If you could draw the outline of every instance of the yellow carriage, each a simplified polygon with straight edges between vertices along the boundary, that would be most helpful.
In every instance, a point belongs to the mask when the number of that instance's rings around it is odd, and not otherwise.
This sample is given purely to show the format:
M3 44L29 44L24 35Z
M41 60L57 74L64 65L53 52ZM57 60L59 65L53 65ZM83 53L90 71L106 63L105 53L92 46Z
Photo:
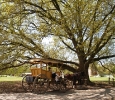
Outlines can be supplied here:
M43 93L47 91L52 86L57 89L57 88L62 91L65 91L66 89L66 87L64 81L61 80L57 85L57 83L53 83L53 86L52 83L52 73L53 73L51 69L49 69L55 66L53 65L57 65L55 68L55 73L59 75L60 75L60 73L58 69L57 71L57 67L59 67L58 65L62 63L61 62L53 60L40 58L34 58L36 59L32 59L27 62L31 64L35 66L34 67L32 66L30 67L31 73L31 74L24 76L22 80L22 86L25 91L32 91L38 93Z

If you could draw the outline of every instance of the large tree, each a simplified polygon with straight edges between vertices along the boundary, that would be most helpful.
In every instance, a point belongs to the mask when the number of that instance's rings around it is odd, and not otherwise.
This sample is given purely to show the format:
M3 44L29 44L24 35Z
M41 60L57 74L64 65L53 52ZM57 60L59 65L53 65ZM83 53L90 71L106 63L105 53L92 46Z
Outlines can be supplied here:
M0 70L12 67L16 67L20 65L25 64L28 58L34 58L39 57L52 59L63 62L63 67L74 72L76 71L75 67L82 71L85 71L87 80L89 80L88 71L89 65L94 62L109 58L115 57L113 50L114 45L115 27L115 0L0 0L1 4L0 11L1 11L0 20L0 33L1 37L0 44L0 55L1 65Z

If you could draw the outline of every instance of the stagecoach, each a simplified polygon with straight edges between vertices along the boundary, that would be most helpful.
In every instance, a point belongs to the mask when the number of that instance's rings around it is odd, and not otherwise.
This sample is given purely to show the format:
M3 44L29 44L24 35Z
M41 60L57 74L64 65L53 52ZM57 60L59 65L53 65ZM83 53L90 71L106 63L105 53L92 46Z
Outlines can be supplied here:
M27 62L30 63L30 68L31 74L28 74L23 77L22 82L22 86L25 91L31 91L35 93L43 93L47 92L47 91L52 89L54 90L58 90L62 92L65 92L66 90L66 83L65 79L61 78L60 79L59 81L54 81L56 80L52 77L56 77L53 75L57 75L60 76L61 66L59 66L63 63L62 62L49 59L37 58L33 59L31 59ZM50 69L53 68L53 71Z

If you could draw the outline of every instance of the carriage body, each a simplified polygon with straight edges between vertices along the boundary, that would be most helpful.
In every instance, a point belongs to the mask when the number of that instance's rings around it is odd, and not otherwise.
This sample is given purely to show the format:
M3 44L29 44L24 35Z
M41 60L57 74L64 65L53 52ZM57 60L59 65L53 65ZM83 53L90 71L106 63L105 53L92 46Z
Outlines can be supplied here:
M46 77L42 76L40 77L43 78L51 79L52 72L50 71L45 70L41 68L32 68L30 69L33 77L35 77L39 75L44 74L45 76Z

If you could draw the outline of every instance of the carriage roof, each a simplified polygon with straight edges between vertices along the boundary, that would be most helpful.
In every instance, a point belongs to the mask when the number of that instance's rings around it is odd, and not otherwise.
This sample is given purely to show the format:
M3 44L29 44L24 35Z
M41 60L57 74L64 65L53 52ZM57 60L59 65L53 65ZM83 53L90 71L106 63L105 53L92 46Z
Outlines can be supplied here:
M68 66L67 63L59 60L48 58L32 58L28 60L27 63L34 65L35 64L47 64L46 67L47 65L51 67L55 67L63 69L66 69L72 72L76 72L75 68ZM41 65L41 66L42 66L43 65Z
M34 64L41 64L39 63L50 64L50 63L53 64L62 64L62 62L60 61L55 60L51 59L46 59L48 58L44 59L46 58L33 58L29 60L29 63Z

